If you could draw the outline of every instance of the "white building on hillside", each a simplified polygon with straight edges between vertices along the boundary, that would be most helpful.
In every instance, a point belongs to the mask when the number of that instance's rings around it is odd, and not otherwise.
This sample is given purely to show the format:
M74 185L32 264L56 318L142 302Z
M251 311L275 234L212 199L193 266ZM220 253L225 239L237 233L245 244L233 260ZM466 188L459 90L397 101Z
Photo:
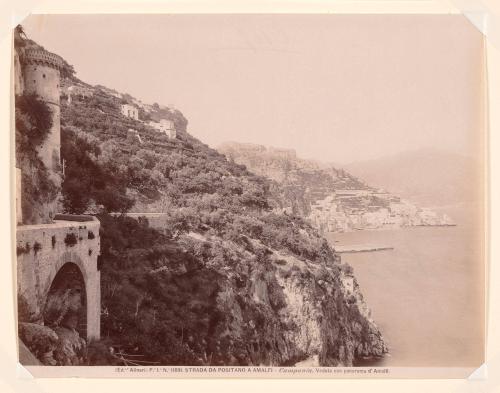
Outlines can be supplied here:
M75 85L71 85L65 89L65 93L67 94L67 104L71 106L72 98L77 97L81 99L85 99L93 95L93 91L89 88L84 86Z
M152 121L149 122L149 125L159 132L163 133L167 135L169 139L175 139L176 137L176 132L174 122L170 120L165 119L161 119L160 122L156 122Z
M132 118L136 120L138 120L138 108L135 107L135 106L127 104L123 104L122 106L121 104L121 112L124 116Z

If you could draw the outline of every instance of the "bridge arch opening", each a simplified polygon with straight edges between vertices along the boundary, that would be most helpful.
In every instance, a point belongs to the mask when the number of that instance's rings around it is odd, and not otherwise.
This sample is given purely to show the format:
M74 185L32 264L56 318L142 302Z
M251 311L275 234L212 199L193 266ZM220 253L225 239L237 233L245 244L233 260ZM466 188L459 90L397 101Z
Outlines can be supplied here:
M61 267L55 276L52 282L46 298L43 315L45 325L53 327L63 327L76 330L82 338L86 338L87 334L87 297L84 277L79 267L74 263L68 262Z

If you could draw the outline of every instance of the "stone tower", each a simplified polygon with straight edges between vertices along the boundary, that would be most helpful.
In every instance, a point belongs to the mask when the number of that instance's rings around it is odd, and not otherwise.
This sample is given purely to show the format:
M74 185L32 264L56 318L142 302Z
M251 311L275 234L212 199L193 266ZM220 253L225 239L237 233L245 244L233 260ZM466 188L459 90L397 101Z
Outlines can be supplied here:
M38 152L41 159L50 173L51 178L58 187L60 186L62 173L60 155L60 72L64 66L62 58L37 46L29 46L24 49L20 59L21 61L24 84L24 94L35 94L50 107L52 115L52 127L46 139Z
M52 125L42 145L38 147L38 155L47 169L49 177L58 191L52 200L44 201L35 209L37 218L30 218L31 223L51 222L60 210L60 192L62 180L62 168L60 154L61 143L60 120L60 77L65 63L61 57L48 51L34 43L29 41L19 50L19 57L23 84L23 95L34 94L49 107L52 117Z

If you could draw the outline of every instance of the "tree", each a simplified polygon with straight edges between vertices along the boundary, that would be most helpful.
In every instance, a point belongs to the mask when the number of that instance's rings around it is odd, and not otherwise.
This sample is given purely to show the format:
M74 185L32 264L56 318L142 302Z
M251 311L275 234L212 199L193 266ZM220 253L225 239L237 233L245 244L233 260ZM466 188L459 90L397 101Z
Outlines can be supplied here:
M17 48L25 46L25 42L27 38L24 29L22 25L19 24L15 27L14 32L14 44L16 48Z
M52 115L48 106L35 95L22 95L16 97L16 148L20 151L36 150L45 140L52 126Z
M62 186L63 206L67 212L80 214L88 211L90 205L95 205L99 211L122 212L129 210L133 205L134 201L126 193L127 178L121 175L114 162L103 162L98 160L101 151L98 145L80 136L70 129L62 128L61 153L66 165L65 176Z

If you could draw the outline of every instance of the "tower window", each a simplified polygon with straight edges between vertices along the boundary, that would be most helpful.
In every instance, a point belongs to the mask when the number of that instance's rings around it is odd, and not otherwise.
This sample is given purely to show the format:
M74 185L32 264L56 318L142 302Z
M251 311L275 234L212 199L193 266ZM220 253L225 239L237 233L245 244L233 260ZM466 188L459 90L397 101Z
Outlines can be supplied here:
M46 76L47 75L43 74L43 78L46 78Z

